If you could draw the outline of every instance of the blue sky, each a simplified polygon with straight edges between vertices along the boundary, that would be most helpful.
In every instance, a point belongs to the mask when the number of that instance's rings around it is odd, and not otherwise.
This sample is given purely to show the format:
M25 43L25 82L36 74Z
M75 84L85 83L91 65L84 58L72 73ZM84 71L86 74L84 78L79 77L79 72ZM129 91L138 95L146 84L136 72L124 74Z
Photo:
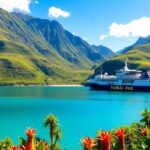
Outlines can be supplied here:
M150 32L148 28L150 21L150 0L33 0L21 0L25 2L24 3L14 7L20 11L25 11L31 15L42 18L46 18L52 20L56 20L60 22L64 27L66 29L75 34L80 36L91 44L104 45L109 47L115 51L123 48L135 42L139 36L147 36ZM64 13L69 13L64 16L65 14L56 18L56 16L48 15L48 10L53 7L59 9ZM9 11L14 11L14 9L8 9L6 5L11 1L9 0L0 0L0 7L6 8ZM20 0L12 0L14 1L19 2ZM17 8L21 6L22 5L22 8ZM6 1L9 1L5 5ZM111 26L111 30L109 29Z

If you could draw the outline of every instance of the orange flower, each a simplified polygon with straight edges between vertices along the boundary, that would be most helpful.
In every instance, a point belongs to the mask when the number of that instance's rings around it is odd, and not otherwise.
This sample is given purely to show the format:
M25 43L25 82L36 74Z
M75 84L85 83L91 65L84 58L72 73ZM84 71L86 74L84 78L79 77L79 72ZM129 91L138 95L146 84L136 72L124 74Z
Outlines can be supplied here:
M148 134L148 130L146 126L145 128L141 129L141 132L140 132L142 136L147 136Z
M101 149L104 150L110 150L110 145L111 137L111 133L109 132L99 132L100 139L101 143Z
M35 148L33 147L35 147L33 143L33 139L35 135L35 129L28 128L26 131L27 137L28 135L27 144L22 148L25 150L34 150Z
M19 150L19 148L14 146L13 146L8 150Z
M125 130L123 129L118 129L116 133L116 136L119 137L124 137L125 135Z
M35 135L35 129L28 128L26 131L27 136L33 138Z
M94 141L89 137L87 138L82 138L81 142L82 142L84 148L86 148L88 150L92 150L93 146L95 146Z
M123 129L118 129L115 135L117 136L119 144L119 149L121 150L125 150L125 130Z

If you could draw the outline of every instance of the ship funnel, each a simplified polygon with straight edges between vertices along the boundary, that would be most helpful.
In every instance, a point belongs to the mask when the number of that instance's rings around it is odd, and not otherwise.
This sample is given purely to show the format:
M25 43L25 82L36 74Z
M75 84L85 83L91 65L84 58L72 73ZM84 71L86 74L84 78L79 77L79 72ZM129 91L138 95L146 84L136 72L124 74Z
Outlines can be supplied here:
M128 67L128 60L126 58L125 62L124 71L129 71L130 69Z

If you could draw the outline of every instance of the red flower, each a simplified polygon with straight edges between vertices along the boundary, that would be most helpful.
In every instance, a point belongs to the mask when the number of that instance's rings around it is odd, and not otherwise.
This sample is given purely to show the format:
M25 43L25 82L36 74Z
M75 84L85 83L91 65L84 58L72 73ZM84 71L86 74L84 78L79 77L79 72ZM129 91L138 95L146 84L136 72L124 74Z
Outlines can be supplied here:
M92 150L93 146L95 145L93 140L89 137L87 138L82 138L81 142L82 142L84 148L86 148L88 150Z
M31 138L33 138L35 135L35 129L30 129L29 127L26 131L27 136Z
M24 147L23 149L26 150L34 150L33 137L34 139L35 133L35 129L30 129L29 127L26 131L27 137L28 135L27 143Z
M13 146L8 150L19 150L19 148L14 146Z
M125 130L123 129L118 129L115 135L117 136L119 144L119 149L121 150L125 150Z
M145 128L141 129L141 132L140 132L142 136L147 136L148 134L148 130L146 126Z
M99 135L100 135L101 147L102 150L110 150L111 145L110 147L111 136L111 133L109 132L100 132Z

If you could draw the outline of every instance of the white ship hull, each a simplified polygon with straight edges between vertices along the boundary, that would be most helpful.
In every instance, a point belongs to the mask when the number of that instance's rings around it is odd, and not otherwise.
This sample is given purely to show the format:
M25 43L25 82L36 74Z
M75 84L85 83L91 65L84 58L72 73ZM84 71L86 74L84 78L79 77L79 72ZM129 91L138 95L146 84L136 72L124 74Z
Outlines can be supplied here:
M105 80L98 81L95 79L91 79L86 82L86 85L92 88L92 89L99 90L115 91L135 91L150 92L150 80L114 80L116 81L108 80L107 81Z
M107 73L103 75L101 70L101 75L95 76L95 78L93 79L87 80L86 85L89 86L94 89L101 90L118 91L141 91L150 92L150 76L147 70L140 71L138 70L132 70L128 69L127 61L126 59L125 65L123 69L119 70L116 71L116 75L108 75Z

